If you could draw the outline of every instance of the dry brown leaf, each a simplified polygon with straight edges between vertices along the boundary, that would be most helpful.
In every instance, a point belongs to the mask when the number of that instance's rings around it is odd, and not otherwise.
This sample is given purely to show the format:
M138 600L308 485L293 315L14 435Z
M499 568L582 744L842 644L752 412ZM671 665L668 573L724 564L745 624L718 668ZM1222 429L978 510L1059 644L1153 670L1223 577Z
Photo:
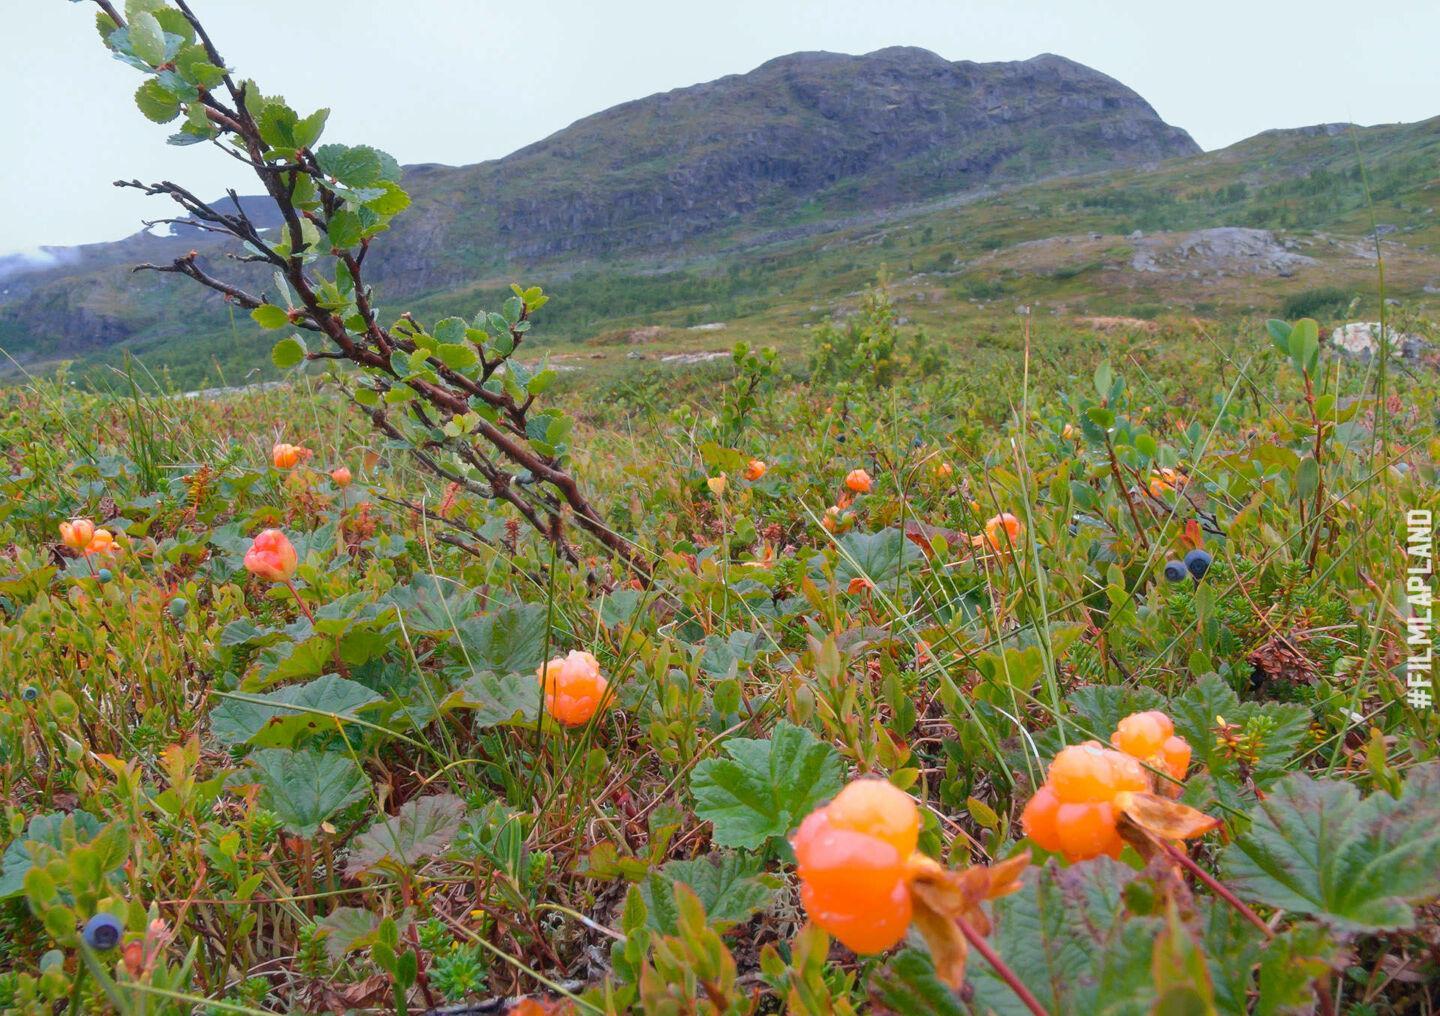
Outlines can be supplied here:
M1120 836L1148 861L1156 852L1155 840L1181 840L1194 838L1219 828L1220 821L1195 809L1164 797L1149 792L1121 792L1114 800L1115 809L1121 815L1116 827Z
M1020 877L1029 864L1031 854L1026 851L991 867L975 866L957 871L947 870L928 857L916 855L910 859L910 890L913 912L912 923L926 939L940 980L956 991L963 985L969 945L956 921L962 920L982 936L989 934L992 928L989 918L980 905L985 901L1013 893L1020 888Z

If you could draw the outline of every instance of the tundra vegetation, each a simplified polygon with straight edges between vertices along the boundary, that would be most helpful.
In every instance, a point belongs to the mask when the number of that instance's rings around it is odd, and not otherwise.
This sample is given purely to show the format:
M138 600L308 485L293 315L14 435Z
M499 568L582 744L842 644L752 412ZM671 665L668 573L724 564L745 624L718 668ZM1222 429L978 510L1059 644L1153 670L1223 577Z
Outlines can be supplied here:
M141 73L135 102L183 143L218 141L258 176L284 224L268 231L171 183L142 186L241 241L274 282L252 293L188 256L152 267L215 290L270 329L285 385L205 400L171 398L130 373L121 392L78 390L63 373L0 391L0 800L0 1010L22 1014L417 1012L450 1004L530 1014L1432 1013L1440 964L1440 727L1428 685L1438 385L1426 366L1330 356L1314 319L1068 332L1037 342L1026 317L984 343L943 348L905 330L884 288L867 295L855 320L814 330L804 359L737 344L726 363L555 387L556 369L530 352L548 296L524 285L471 316L424 317L382 307L363 276L367 252L409 202L388 154L324 139L326 112L296 111L235 73L182 0L98 1L103 45Z

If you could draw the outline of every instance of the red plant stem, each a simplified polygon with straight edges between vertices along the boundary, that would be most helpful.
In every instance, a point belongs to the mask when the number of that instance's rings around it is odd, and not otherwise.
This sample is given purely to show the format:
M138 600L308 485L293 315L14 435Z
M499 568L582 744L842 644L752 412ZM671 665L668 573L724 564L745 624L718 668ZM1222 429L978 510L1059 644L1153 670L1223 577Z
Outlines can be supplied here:
M313 614L303 599L294 585L293 580L286 578L285 583L305 617L314 625L315 621Z
M1234 908L1248 921L1264 934L1267 940L1273 938L1275 933L1254 911L1241 901L1227 888L1202 868L1183 851L1166 842L1156 840L1169 856Z
M992 967L998 975L1035 1016L1049 1016L1048 1012L1029 990L1019 980L1013 971L990 947L983 937L961 915L955 915L954 920L969 943Z

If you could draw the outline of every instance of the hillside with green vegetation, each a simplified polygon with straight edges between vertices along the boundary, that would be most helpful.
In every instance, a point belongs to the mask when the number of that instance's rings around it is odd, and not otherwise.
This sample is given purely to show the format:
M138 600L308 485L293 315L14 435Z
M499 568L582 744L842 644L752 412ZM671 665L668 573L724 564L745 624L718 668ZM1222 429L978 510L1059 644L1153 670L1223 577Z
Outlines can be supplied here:
M542 283L559 293L545 341L576 347L614 329L720 323L785 347L799 339L798 328L839 312L884 271L894 281L925 274L924 301L906 314L950 341L1023 303L1083 316L1229 315L1279 312L1288 297L1309 290L1342 291L1373 316L1377 299L1371 215L1386 244L1389 293L1422 312L1440 287L1434 207L1440 160L1440 121L1357 129L1337 125L1271 132L1203 155L1123 85L1054 56L1012 65L951 64L922 50L889 50L863 57L800 53L741 75L616 107L500 161L469 167L413 166L403 173L413 204L377 246L372 262L379 300L436 317L462 312L517 280ZM82 249L77 266L9 277L0 298L0 347L29 371L69 359L118 365L128 353L187 387L270 376L263 338L220 300L151 273L130 274L135 263L167 264L193 246L259 294L272 286L267 274L225 261L212 238L139 236ZM1223 226L1273 231L1264 241L1309 258L1281 272L1264 257L1179 259L1163 256L1198 230ZM977 117L975 93L1026 95L1026 104L998 99ZM668 162L644 147L658 135L672 146ZM246 209L267 227L263 202L246 199ZM685 353L683 341L656 354Z

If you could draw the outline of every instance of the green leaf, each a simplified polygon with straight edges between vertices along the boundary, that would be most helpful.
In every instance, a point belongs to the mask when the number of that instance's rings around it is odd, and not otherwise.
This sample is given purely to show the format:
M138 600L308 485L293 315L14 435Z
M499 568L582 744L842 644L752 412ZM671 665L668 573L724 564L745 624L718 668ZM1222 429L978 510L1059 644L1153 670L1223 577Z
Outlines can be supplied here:
M1320 471L1318 463L1313 456L1306 455L1300 462L1296 470L1295 479L1296 494L1303 501L1308 500L1318 487L1320 480Z
M1054 860L1026 872L1020 892L993 902L995 931L990 944L1049 1013L1149 1014L1154 997L1151 966L1154 945L1163 925L1157 918L1129 915L1123 890L1135 872L1105 856L1061 869ZM1028 1016L1030 1011L986 962L970 962L966 978L974 992L975 1012L1009 1016Z
M129 18L128 29L131 49L135 56L153 68L165 62L166 54L166 42L163 28L153 14L146 11L137 11Z
M296 366L304 360L307 352L306 346L302 338L297 334L282 340L272 348L272 362L277 368L285 369Z
M1103 441L1103 434L1115 426L1115 414L1107 409L1099 407L1091 407L1085 411L1086 419L1096 427L1101 433L1101 438Z
M45 856L44 848L49 847L62 856L66 851L68 843L91 843L101 834L102 824L97 817L82 809L69 814L58 812L35 815L30 821L27 830L9 844L0 860L0 901L24 894L24 879L37 860ZM111 872L110 877L114 878L122 872Z
M746 921L769 901L773 890L762 880L764 861L760 856L723 852L706 857L668 862L657 872L652 872L641 888L648 910L650 927L667 935L676 935L678 914L674 898L674 886L678 884L688 886L702 902L709 923L718 933Z
M295 127L298 122L298 114L284 102L283 98L276 96L269 99L256 119L256 126L262 141L273 148L293 149L297 146L295 140Z
M1266 322L1267 332L1274 346L1284 355L1289 355L1290 349L1290 337L1294 327L1284 320L1271 319Z
M316 161L323 172L347 187L361 188L377 184L382 180L382 167L380 153L368 146L356 146L352 147L336 144L326 144L315 152Z
M784 836L823 800L837 794L843 784L843 767L838 753L830 744L818 741L809 731L782 721L775 727L770 740L731 738L722 745L729 759L705 759L696 766L691 779L696 815L714 824L714 842L722 846L756 850L770 838Z
M322 133L330 112L329 108L321 108L309 116L296 122L293 129L293 146L297 148L312 148L319 139Z
M229 693L211 713L211 733L225 744L250 743L259 746L289 747L310 734L334 732L340 722L352 719L381 701L381 696L359 684L334 674L327 674L307 684L287 686L259 695Z
M325 821L365 795L368 781L350 757L338 753L309 750L259 749L250 756L249 763L256 768L264 805L276 813L287 830L306 839L313 838Z
M148 8L165 33L178 37L183 45L195 43L195 35L193 27L181 11L175 8L169 7L162 3L158 3Z
M548 611L544 603L533 603L512 607L501 607L482 617L463 620L458 627L459 649L464 649L461 658L472 666L500 673L527 673L533 677L543 661L548 625ZM561 653L559 646L551 646L555 654Z
M345 249L354 247L360 243L364 230L358 214L345 208L335 210L328 221L326 229L331 247Z
M446 366L456 370L464 371L478 364L478 354L472 346L459 344L443 344L438 347L435 354Z
M150 79L139 86L134 96L137 106L145 117L155 123L168 123L180 115L180 102L177 96L154 79Z
M1416 924L1412 906L1440 896L1440 763L1425 763L1410 770L1399 799L1379 790L1363 800L1354 784L1295 773L1276 783L1250 813L1251 827L1224 850L1221 859L1230 887L1244 898L1296 913L1309 914L1342 932L1379 932L1411 928Z
M464 342L466 338L466 322L461 318L452 316L442 319L436 323L432 331L433 336L437 343L444 344L456 344Z
M354 839L345 870L351 877L383 865L394 868L416 870L422 861L437 855L450 843L459 829L466 810L464 802L457 795L445 794L409 800L394 816L377 822Z
M539 721L540 683L535 675L513 674L502 676L486 672L469 676L443 705L470 708L474 710L472 725L477 730L500 725L533 726Z
M278 329L290 324L289 316L286 310L277 306L265 304L251 311L251 316L261 328L272 329Z
M174 58L177 73L185 80L205 89L212 88L223 80L225 73L224 69L211 63L208 54L203 45L193 44L184 46L178 51Z
M1096 369L1093 376L1094 389L1098 397L1102 399L1107 398L1113 383L1113 371L1110 361L1106 358Z
M1313 373L1318 362L1319 344L1319 334L1318 325L1315 320L1307 318L1296 322L1289 337L1289 352L1297 373Z
M528 394L536 396L541 395L550 388L554 381L558 378L558 374L555 370L546 368L537 372L524 386Z
M384 192L381 196L365 201L364 206L380 215L387 216L395 214L410 206L411 200L407 192L396 183L387 180L382 182L381 186Z
M883 1007L883 1011L901 1016L967 1016L968 1012L954 992L937 977L930 955L914 949L906 949L893 958L884 968L871 978L870 994Z

